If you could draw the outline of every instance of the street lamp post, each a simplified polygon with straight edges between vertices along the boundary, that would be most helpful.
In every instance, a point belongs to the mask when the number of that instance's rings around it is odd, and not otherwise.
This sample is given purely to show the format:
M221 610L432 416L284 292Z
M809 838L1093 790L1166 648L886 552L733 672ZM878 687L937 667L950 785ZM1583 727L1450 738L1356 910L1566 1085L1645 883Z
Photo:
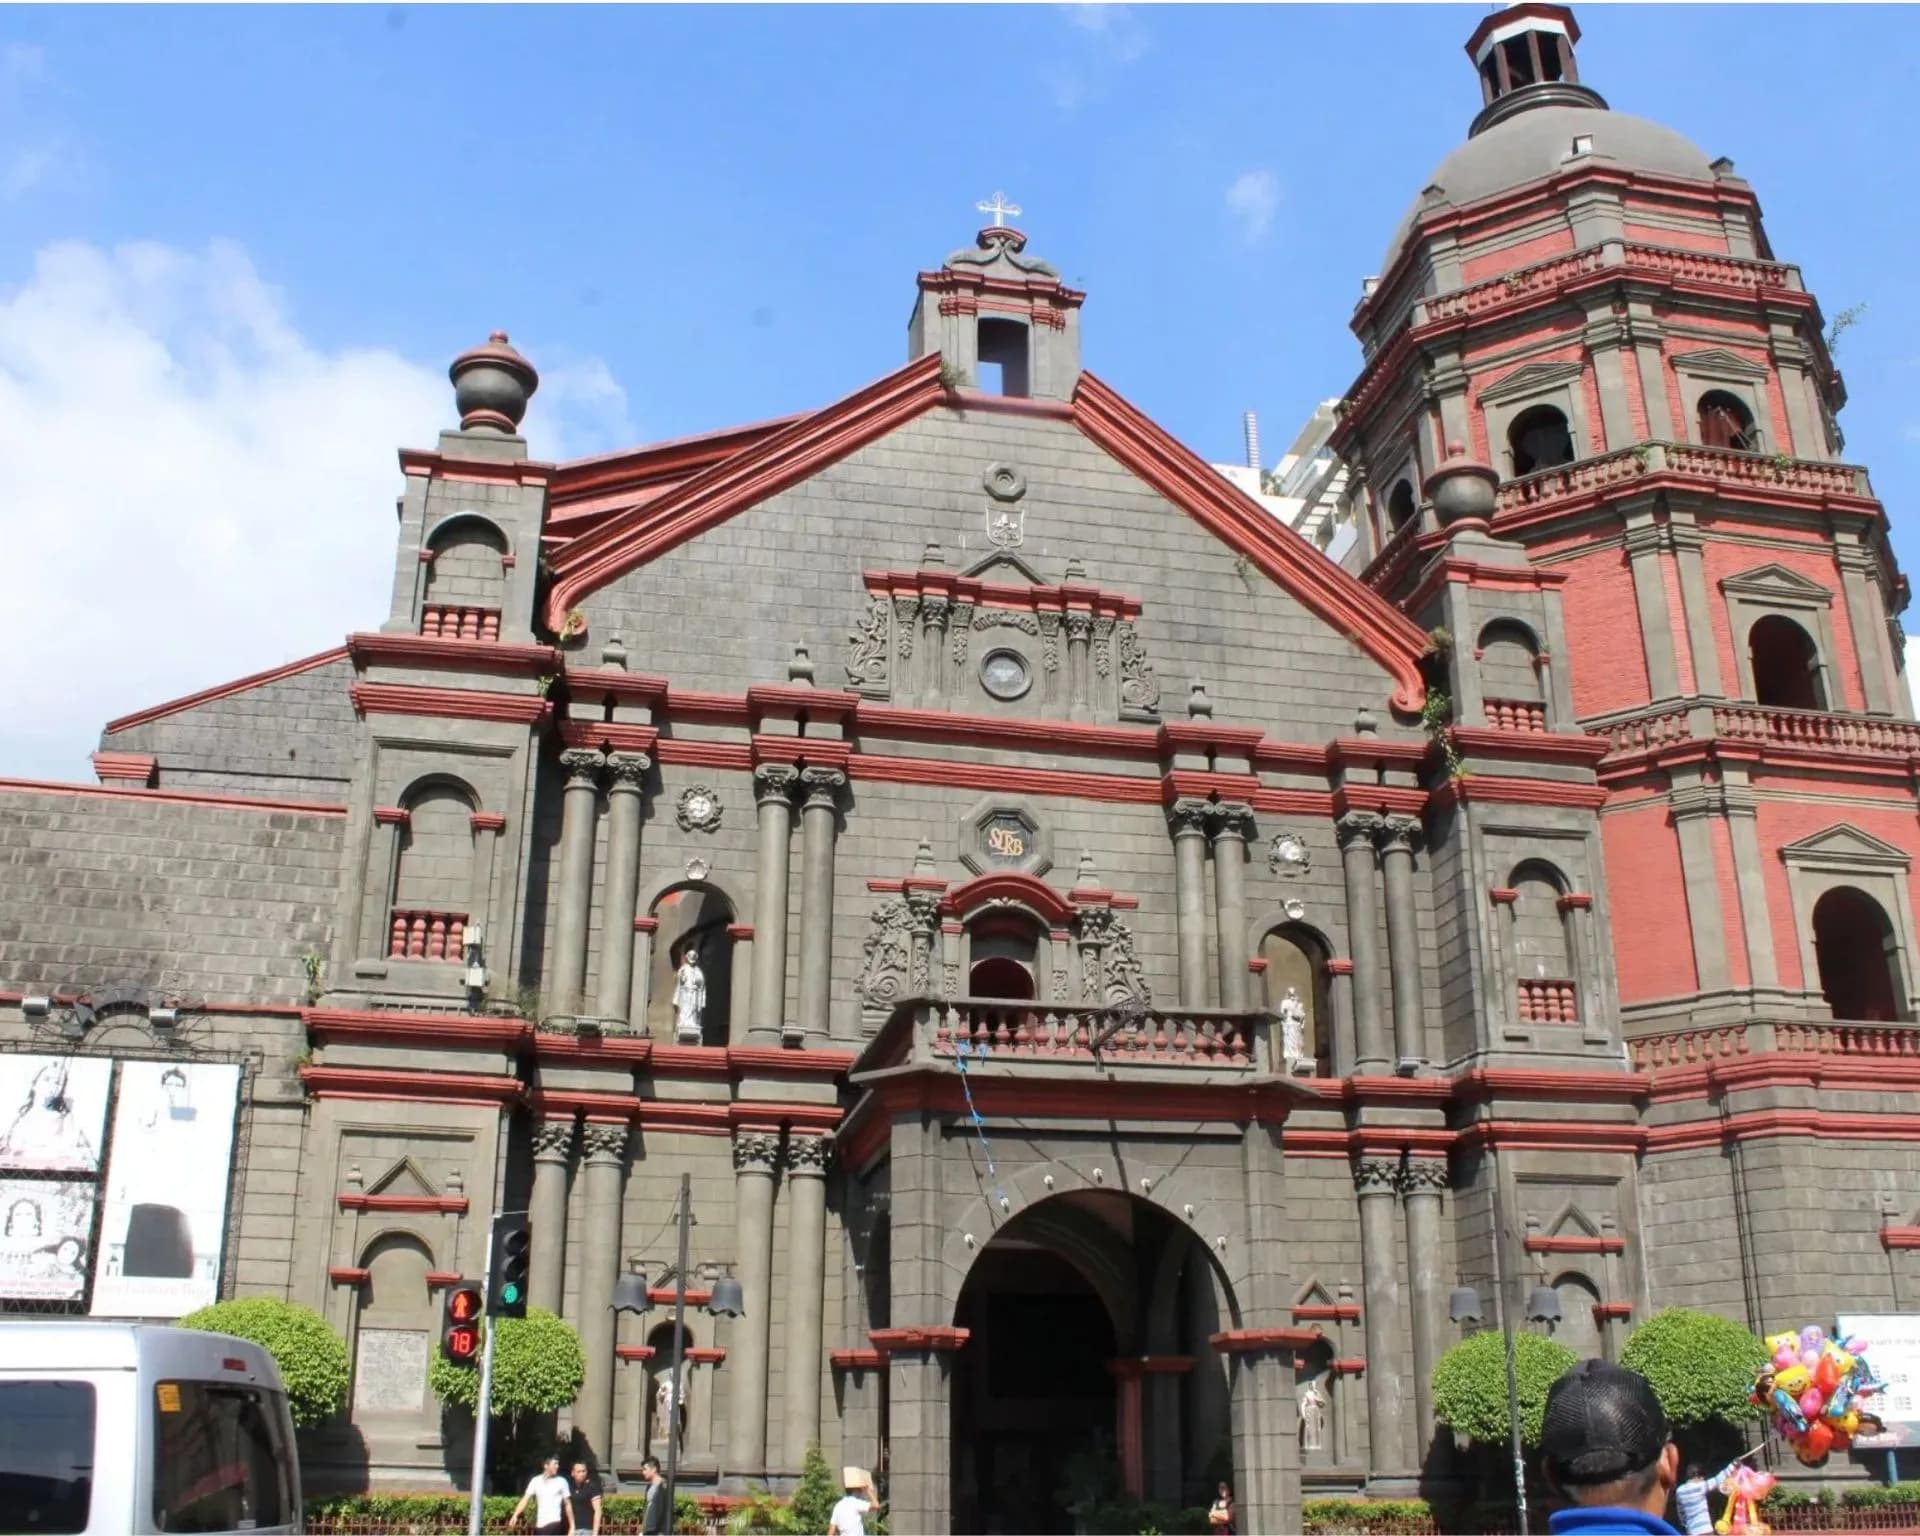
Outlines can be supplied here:
M679 1420L684 1410L682 1378L691 1219L690 1204L690 1174L682 1173L677 1201L677 1261L662 1279L662 1283L672 1282L674 1297L674 1321L670 1363L671 1398L673 1421L666 1425L668 1452L664 1483L670 1529L672 1525L678 1466ZM630 1311L642 1315L651 1310L651 1286L643 1271L636 1267L633 1273L617 1277L612 1305L615 1312ZM714 1281L706 1309L711 1316L744 1317L741 1284L728 1275Z

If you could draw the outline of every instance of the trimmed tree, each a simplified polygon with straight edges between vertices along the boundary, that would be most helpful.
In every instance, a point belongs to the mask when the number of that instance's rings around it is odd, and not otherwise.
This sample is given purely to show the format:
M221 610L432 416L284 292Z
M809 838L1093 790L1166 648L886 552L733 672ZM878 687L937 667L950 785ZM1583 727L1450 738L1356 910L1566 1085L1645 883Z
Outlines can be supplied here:
M1674 1427L1688 1427L1714 1422L1737 1426L1760 1416L1750 1399L1756 1373L1769 1361L1764 1342L1741 1325L1713 1314L1685 1308L1668 1308L1633 1330L1621 1354L1621 1364L1647 1379Z
M534 1445L529 1437L535 1431L546 1433L545 1417L574 1401L585 1379L584 1353L575 1329L551 1312L531 1307L524 1319L485 1319L485 1327L498 1327L489 1418L504 1431L489 1437L488 1470L522 1467L536 1449L543 1453L550 1447ZM428 1386L444 1405L462 1407L470 1413L477 1408L480 1369L454 1365L437 1346L429 1367Z
M792 1531L824 1536L841 1492L818 1441L809 1441L804 1452L801 1476L790 1499L789 1516Z
M1504 1444L1510 1434L1503 1334L1488 1330L1463 1340L1448 1350L1434 1369L1433 1384L1434 1414L1456 1432L1482 1444ZM1538 1442L1547 1394L1552 1385L1576 1363L1577 1356L1568 1347L1532 1332L1515 1334L1515 1371L1523 1440L1528 1446Z
M178 1322L179 1327L239 1337L259 1345L272 1356L287 1391L289 1411L296 1426L308 1427L320 1424L344 1408L350 1379L346 1346L319 1314L304 1306L273 1298L247 1298L220 1302L191 1313Z

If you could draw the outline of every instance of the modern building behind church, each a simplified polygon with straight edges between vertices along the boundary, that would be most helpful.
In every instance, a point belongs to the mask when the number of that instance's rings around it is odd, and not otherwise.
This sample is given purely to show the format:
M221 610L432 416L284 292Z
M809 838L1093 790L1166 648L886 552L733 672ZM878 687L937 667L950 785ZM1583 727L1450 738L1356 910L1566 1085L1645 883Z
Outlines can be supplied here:
M532 1300L573 1320L587 1347L587 1384L565 1420L601 1465L627 1476L655 1448L671 1321L610 1309L618 1275L666 1268L679 1177L691 1175L693 1282L741 1281L743 1318L691 1311L682 1473L696 1487L788 1477L808 1444L885 1470L896 1530L1049 1529L1063 1466L1097 1443L1131 1490L1185 1502L1230 1463L1247 1529L1287 1529L1310 1492L1406 1489L1450 1454L1428 1387L1455 1285L1557 1292L1566 1342L1604 1354L1660 1306L1708 1306L1760 1329L1915 1305L1920 1188L1912 723L1895 617L1907 598L1865 470L1841 458L1842 386L1798 270L1774 254L1749 185L1667 128L1613 111L1577 76L1573 15L1533 2L1483 20L1469 43L1483 107L1412 205L1353 320L1365 357L1334 426L1373 552L1358 579L1297 535L1082 365L1082 298L1001 225L918 278L905 363L812 413L567 464L543 462L517 431L536 373L501 335L453 364L459 427L406 452L391 606L338 648L110 723L90 787L10 783L0 795L0 1039L5 1039L8 1304L168 1316L206 1294L281 1295L320 1309L354 1351L352 1421L312 1441L314 1476L433 1486L462 1460L424 1381L441 1288L481 1269L490 1210L532 1211ZM177 1187L139 1165L162 1140L181 1147Z

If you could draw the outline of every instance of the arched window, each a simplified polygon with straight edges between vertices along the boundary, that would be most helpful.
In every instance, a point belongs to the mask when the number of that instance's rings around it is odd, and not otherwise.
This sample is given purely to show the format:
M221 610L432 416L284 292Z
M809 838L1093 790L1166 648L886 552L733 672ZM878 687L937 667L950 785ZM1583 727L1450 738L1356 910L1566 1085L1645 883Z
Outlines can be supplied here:
M1821 710L1829 708L1817 644L1799 624L1783 615L1770 613L1757 620L1749 633L1750 655L1756 702L1769 707Z
M397 867L389 937L389 957L457 962L464 958L465 931L473 897L473 800L461 786L437 781L411 791L404 805L406 815Z
M1567 1272L1556 1276L1552 1283L1561 1307L1561 1319L1551 1329L1556 1341L1572 1349L1577 1356L1585 1358L1601 1353L1601 1333L1593 1310L1601 1301L1599 1291L1588 1277L1578 1272Z
M1387 509L1389 532L1396 532L1415 519L1417 512L1417 499L1409 481L1402 479L1394 487L1388 498Z
M503 535L492 525L478 518L461 517L438 529L427 545L430 557L421 617L421 634L436 638L487 641L499 640L507 546Z
M1031 1000L1038 996L1038 956L1040 937L1038 921L1022 913L1005 911L984 914L969 924L970 964L967 991L970 997Z
M1513 893L1511 942L1518 987L1518 1016L1523 1023L1565 1024L1576 1022L1576 989L1572 949L1562 900L1567 886L1557 870L1543 862L1529 860L1516 868L1510 880Z
M360 1293L355 1333L354 1417L361 1420L378 1415L420 1415L428 1408L425 1386L435 1305L427 1279L434 1266L429 1251L419 1239L404 1233L380 1236L367 1248L360 1262L368 1277Z
M1751 411L1744 401L1728 391L1712 389L1700 397L1697 416L1699 440L1704 446L1750 452L1760 451L1760 436Z
M1533 634L1522 624L1509 620L1498 620L1484 627L1476 646L1484 708L1488 724L1497 729L1543 731L1547 728L1545 691L1538 663L1539 653Z
M653 933L645 1021L650 1038L721 1047L728 1043L733 996L735 908L725 895L710 885L695 882L676 886L659 896L648 915L657 925ZM690 953L699 974L697 996L690 976L686 988L681 987L681 974ZM699 1039L684 1038L680 1020L697 1016L688 1009L697 1009Z
M1873 898L1854 887L1838 887L1828 890L1816 903L1813 914L1814 944L1821 989L1836 1020L1896 1022L1905 1016L1894 928L1885 911Z
M1541 470L1572 462L1576 455L1568 421L1558 408L1548 405L1535 405L1519 413L1508 427L1507 437L1514 477L1523 476Z
M1285 1022L1295 1003L1305 1011L1300 1043L1302 1060L1311 1063L1315 1075L1332 1076L1331 1021L1326 945L1316 936L1298 925L1288 924L1272 929L1261 939L1260 956L1267 962L1264 976L1266 993L1265 1008ZM1286 1042L1283 1038L1275 1043L1284 1050Z

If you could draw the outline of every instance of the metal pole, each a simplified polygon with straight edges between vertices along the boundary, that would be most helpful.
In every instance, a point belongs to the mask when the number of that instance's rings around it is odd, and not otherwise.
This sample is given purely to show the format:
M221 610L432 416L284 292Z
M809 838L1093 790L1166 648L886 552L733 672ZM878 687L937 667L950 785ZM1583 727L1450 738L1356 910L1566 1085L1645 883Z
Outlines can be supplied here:
M1492 1242L1495 1272L1495 1300L1497 1319L1503 1334L1513 1473L1517 1505L1518 1536L1530 1536L1521 1424L1517 1390L1514 1332L1508 1307L1503 1249L1505 1236L1497 1165L1494 1161L1492 1182L1493 1216Z
M482 1282L483 1299L482 1316L485 1334L472 1449L472 1464L468 1531L470 1536L482 1536L489 1430L489 1416L496 1332L494 1320L489 1313L494 1226L498 1219L496 1212L489 1220L487 1251L489 1255L488 1271Z
M665 1483L668 1529L674 1529L678 1447L681 1420L684 1410L682 1376L684 1324L689 1256L690 1174L683 1172L680 1184L678 1211L678 1260L676 1269L674 1327L671 1352L672 1414L668 1426L668 1453Z

